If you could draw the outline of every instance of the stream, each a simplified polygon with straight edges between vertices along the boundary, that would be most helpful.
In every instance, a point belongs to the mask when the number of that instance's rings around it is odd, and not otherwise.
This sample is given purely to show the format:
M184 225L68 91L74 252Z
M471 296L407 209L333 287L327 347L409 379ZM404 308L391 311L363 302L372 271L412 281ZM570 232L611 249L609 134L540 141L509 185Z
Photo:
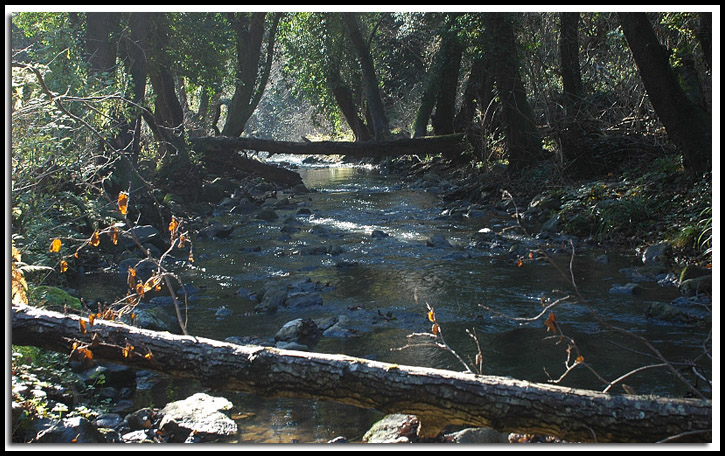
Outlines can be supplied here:
M325 353L340 353L399 364L465 370L449 352L427 346L392 350L416 341L405 336L431 330L425 303L434 308L446 341L465 361L476 357L476 345L466 331L475 329L482 348L484 374L506 376L538 382L559 377L565 370L566 346L548 337L543 317L529 323L512 319L534 317L542 311L542 300L547 304L572 292L567 281L545 260L528 258L526 252L543 242L518 235L510 214L500 209L482 210L465 217L448 217L437 193L403 185L398 176L387 176L372 167L296 164L310 193L289 195L278 193L277 200L290 197L289 205L274 207L279 219L270 221L256 219L252 214L218 214L212 220L237 226L229 237L197 240L194 244L195 266L182 272L184 282L200 290L189 304L189 334L223 340L229 337L271 339L286 322L302 317L318 319L345 316L347 334L321 338L310 350ZM669 303L681 295L676 287L652 281L638 282L641 291L635 295L609 293L613 285L634 281L621 271L643 265L638 256L583 247L574 260L574 275L579 288L601 318L650 339L670 360L691 359L701 353L710 325L665 321L645 316L652 304ZM301 399L268 399L240 393L224 393L234 404L233 416L240 429L234 441L252 443L326 442L340 435L357 442L382 413L339 404ZM607 379L613 379L639 366L656 363L637 342L601 329L587 308L572 299L553 308L562 331L576 340L586 361ZM265 283L308 282L318 285L323 304L299 309L280 308L275 312L254 312ZM625 382L638 393L677 396L686 392L665 370L647 370ZM155 408L197 392L195 382L167 379L142 397ZM603 385L586 369L574 369L562 385L601 390ZM548 241L553 260L568 272L570 255L558 239ZM491 311L513 317L502 318Z

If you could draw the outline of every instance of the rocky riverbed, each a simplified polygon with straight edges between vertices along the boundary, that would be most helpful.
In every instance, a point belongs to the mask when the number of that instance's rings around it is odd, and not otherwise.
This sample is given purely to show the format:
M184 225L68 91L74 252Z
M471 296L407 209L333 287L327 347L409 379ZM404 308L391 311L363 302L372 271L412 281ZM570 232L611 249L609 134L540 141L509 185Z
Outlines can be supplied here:
M195 315L207 315L192 331L211 331L232 343L248 343L300 350L335 350L347 347L362 350L354 355L382 356L363 342L373 335L394 331L401 335L427 328L423 310L397 303L401 289L369 294L370 277L388 276L391 287L423 289L430 300L449 298L452 287L464 300L489 289L462 275L467 265L492 264L496 273L512 275L528 264L540 270L547 262L529 254L539 249L556 258L568 258L573 247L578 255L591 256L590 267L608 271L603 276L593 273L597 297L613 304L613 316L631 301L628 312L656 325L677 325L681 334L710 325L711 269L695 264L684 267L674 245L661 239L606 248L601 236L606 209L621 203L613 196L628 190L602 181L562 191L541 191L507 198L502 175L490 174L487 181L448 173L444 167L424 166L397 182L392 190L408 192L389 206L377 206L392 193L390 187L368 188L340 185L311 192L308 188L283 189L257 179L241 182L217 179L208 184L203 195L209 200L184 220L195 231L196 261L192 264L176 251L167 257L168 264L183 270L187 285L177 290ZM158 407L139 403L168 379L154 373L100 364L89 370L75 364L66 374L75 377L70 386L51 389L30 372L13 377L13 428L16 441L53 442L170 442L245 441L240 425L255 417L254 412L236 409L229 399L198 392ZM363 436L340 435L317 441L414 442L415 416L393 416ZM169 297L155 296L136 307L133 324L152 329L179 332ZM142 276L150 274L129 242L103 274L88 274L92 281L104 276L123 285L130 266ZM478 322L503 331L488 342L493 346L515 329L481 316L481 309L462 306L439 311L453 326ZM481 443L531 441L534 437L503 435L489 429L450 430L437 441ZM77 308L93 308L102 297L81 284L67 296L47 297L58 306L78 297ZM159 229L140 225L135 234L147 248L159 254L166 249ZM343 216L323 204L331 194L344 194L354 206ZM97 410L77 408L84 400L76 393L79 387L100 406ZM521 291L499 299L538 302L543 295L523 297ZM47 403L45 416L32 415L32 401ZM424 195L421 211L408 205L414 195ZM452 275L440 271L443 264L463 265ZM549 290L534 275L532 289ZM218 265L231 262L236 275ZM622 264L622 252L637 261ZM588 323L576 323L584 333Z

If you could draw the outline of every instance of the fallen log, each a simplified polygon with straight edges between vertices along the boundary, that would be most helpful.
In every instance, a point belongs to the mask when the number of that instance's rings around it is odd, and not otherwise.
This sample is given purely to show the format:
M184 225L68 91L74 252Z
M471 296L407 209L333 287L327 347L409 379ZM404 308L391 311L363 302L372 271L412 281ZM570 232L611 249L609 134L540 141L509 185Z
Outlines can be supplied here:
M90 357L84 350L90 350L93 358L131 366L135 368L156 370L172 376L198 379L205 386L218 390L246 392L268 397L294 397L333 401L390 413L404 413L417 415L421 423L419 434L423 437L435 436L448 424L489 427L499 431L553 435L569 441L598 442L654 442L676 435L687 435L697 441L712 441L712 403L708 400L667 398L638 395L611 395L593 391L529 382L503 377L467 374L444 370L391 364L342 355L332 355L228 343L200 337L181 336L141 329L116 322L97 320L91 325L87 318L24 306L12 306L12 344L31 345L62 352Z
M216 153L205 153L205 162L214 164L218 167L227 171L234 170L245 175L252 175L261 177L270 182L276 183L286 187L293 187L303 183L301 176L296 172L271 164L264 163L238 154L232 150L223 150Z
M211 136L190 138L192 149L206 154L212 152L249 150L266 151L271 153L313 155L344 155L354 157L377 157L388 156L437 154L443 152L450 152L459 153L466 149L465 135L461 134L446 135L408 139L401 139L382 141L341 142L335 141L299 142L278 141L252 138L217 136Z

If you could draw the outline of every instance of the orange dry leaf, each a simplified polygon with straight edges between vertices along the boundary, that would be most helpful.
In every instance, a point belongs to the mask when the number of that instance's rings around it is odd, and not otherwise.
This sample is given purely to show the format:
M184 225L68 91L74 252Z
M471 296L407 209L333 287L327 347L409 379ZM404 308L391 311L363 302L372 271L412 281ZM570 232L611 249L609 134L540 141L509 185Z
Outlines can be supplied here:
M132 353L134 349L133 345L127 344L125 348L123 350L123 356L124 358L128 358Z
M60 265L60 272L62 273L66 272L68 268L68 264L66 260L61 260Z
M95 231L92 236L89 242L93 247L97 247L100 243L100 239L99 235L97 231Z
M523 266L523 262L522 259L518 259L517 264L518 267L522 267Z
M79 319L79 325L81 334L85 334L87 332L86 328L86 324L85 321L81 319L80 321Z
M117 245L119 235L119 231L117 227L113 226L109 234L114 245Z
M12 305L27 305L28 303L26 291L27 289L27 284L24 278L24 274L20 269L16 268L15 264L13 262L12 267Z
M552 311L549 316L545 322L544 323L547 328L547 332L552 331L552 332L556 332L556 319L555 315Z
M436 318L435 317L434 309L431 309L427 314L429 321L434 322L435 322Z
M583 363L584 361L584 357L581 355L576 358L576 363Z
M143 293L156 289L157 291L161 289L160 288L161 277L156 275L155 275L151 277L143 284Z
M94 322L95 318L95 315L93 314L91 314L88 316L89 320L89 324L92 326Z
M172 216L172 219L169 225L169 230L172 234L172 238L174 237L174 233L175 233L179 226L179 224L175 217Z
M135 287L135 291L142 299L144 296L144 290L145 288L143 283L139 282L138 282Z
M60 240L61 239L55 238L51 243L49 251L52 252L59 252L62 244Z
M439 331L440 331L439 328L438 324L434 324L432 327L432 331L433 335L438 335Z
M127 213L129 197L128 193L123 191L119 193L117 204L121 214L126 215Z

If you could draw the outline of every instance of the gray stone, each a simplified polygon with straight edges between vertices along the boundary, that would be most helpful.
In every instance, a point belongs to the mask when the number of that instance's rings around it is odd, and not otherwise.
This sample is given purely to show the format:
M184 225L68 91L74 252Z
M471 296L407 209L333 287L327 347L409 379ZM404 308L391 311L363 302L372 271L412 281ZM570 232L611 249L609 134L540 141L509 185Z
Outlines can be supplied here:
M426 242L426 245L430 247L439 248L449 248L452 246L447 239L443 235L439 234L436 234L430 237Z
M670 245L666 243L661 243L657 244L651 245L646 248L642 255L642 262L646 265L650 265L656 263L661 262L665 260L667 255L671 249Z
M291 309L303 309L323 305L323 300L321 294L318 292L292 292L287 294L284 305Z
M559 232L559 223L560 219L558 214L554 214L543 224L541 228L541 232L550 233Z
M36 437L36 443L107 443L106 439L90 421L82 417L65 418L65 419L46 430L40 432Z
M114 429L120 426L124 421L122 417L117 413L107 413L102 415L98 416L95 421L95 425L100 428L107 428Z
M309 345L315 342L319 337L321 332L313 320L309 318L299 318L288 322L276 333L274 337L276 341L302 343L300 344Z
M420 425L418 418L414 415L398 414L391 414L384 417L373 425L365 434L362 439L362 443L408 443L417 441L417 432Z
M257 213L258 214L254 217L257 219L266 221L271 222L277 220L279 217L275 211L270 209L264 209Z
M222 224L217 222L213 222L208 226L199 231L197 235L197 239L203 239L222 238L220 239L227 238L232 233L234 229L233 225Z
M193 430L197 436L218 437L235 435L237 431L237 424L222 411L231 409L233 405L229 400L221 397L216 397L203 393L197 393L185 399L169 403L158 413L164 415L158 428L166 432L175 433L175 441L184 441Z
M150 225L140 225L132 228L126 232L123 232L120 237L122 244L126 247L132 247L136 246L136 243L131 232L135 234L141 244L149 242L155 243L160 240L160 234L158 229Z
M704 276L685 280L680 283L679 289L682 294L686 296L694 296L701 293L710 294L712 293L712 275Z
M629 283L622 285L616 283L612 285L609 291L610 294L637 295L643 290L641 286L635 283Z
M502 443L509 443L508 438L508 433L502 433L489 428L467 428L455 433L446 435L446 440L455 443L459 443L466 444L470 443L477 444Z

